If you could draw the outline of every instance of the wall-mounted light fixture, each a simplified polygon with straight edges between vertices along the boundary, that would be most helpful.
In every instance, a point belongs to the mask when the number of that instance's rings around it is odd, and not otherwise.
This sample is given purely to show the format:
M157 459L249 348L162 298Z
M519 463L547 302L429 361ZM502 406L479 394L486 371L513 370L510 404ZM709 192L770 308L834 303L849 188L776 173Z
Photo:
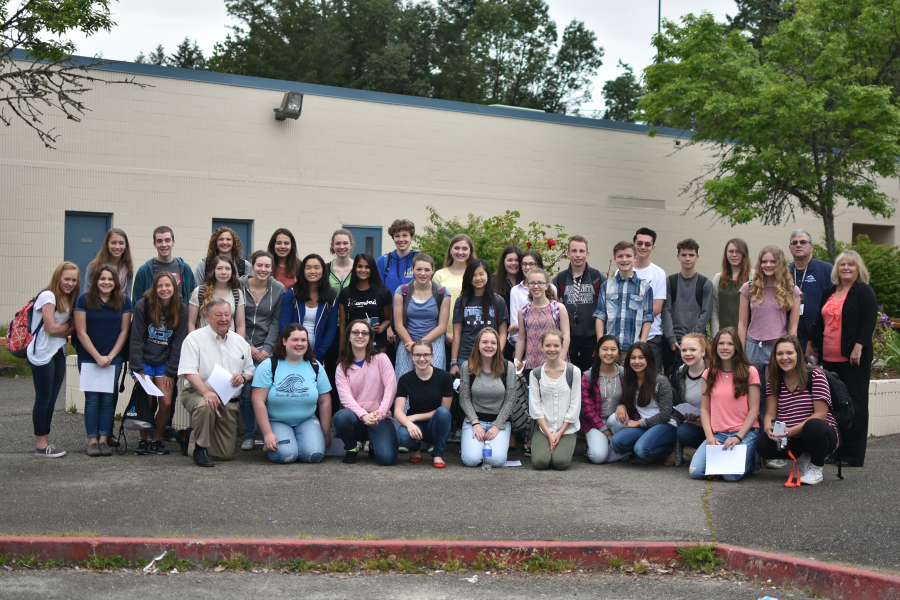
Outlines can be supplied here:
M301 114L303 99L303 94L296 92L285 92L281 106L274 109L276 120L282 121L288 118L296 120Z

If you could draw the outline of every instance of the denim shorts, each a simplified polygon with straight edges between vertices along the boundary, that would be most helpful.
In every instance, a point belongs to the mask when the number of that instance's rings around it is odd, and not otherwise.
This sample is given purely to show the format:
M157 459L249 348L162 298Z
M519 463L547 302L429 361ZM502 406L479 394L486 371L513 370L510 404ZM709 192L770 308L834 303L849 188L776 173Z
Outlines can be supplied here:
M151 377L162 377L165 373L166 368L167 364L157 365L150 365L142 362L142 366L144 375Z

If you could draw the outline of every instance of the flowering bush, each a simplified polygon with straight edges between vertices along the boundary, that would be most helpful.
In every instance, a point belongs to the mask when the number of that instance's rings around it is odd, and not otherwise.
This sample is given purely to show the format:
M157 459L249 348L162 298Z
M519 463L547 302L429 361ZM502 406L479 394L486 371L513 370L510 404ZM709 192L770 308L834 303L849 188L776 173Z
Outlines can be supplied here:
M883 306L879 306L879 319L873 336L874 352L874 356L875 360L886 360L890 352L891 347L895 341L896 335L892 327L892 321L890 317L883 312Z
M432 206L426 206L429 213L429 223L418 232L415 238L417 249L434 257L438 269L442 268L451 239L456 235L463 233L469 235L474 243L476 256L487 261L492 273L496 272L500 255L505 247L512 244L517 245L524 250L534 249L541 254L546 270L552 274L558 271L558 263L564 259L568 236L558 224L553 226L531 222L526 230L516 223L521 214L517 211L508 211L501 215L486 218L469 214L467 223L463 224L458 218L443 219Z
M857 251L860 255L870 275L870 283L879 301L883 306L883 312L896 318L900 316L900 249L896 246L872 244L867 235L858 235L852 244L837 241L837 253L849 249ZM829 261L824 243L815 246L814 253L814 258L825 261Z

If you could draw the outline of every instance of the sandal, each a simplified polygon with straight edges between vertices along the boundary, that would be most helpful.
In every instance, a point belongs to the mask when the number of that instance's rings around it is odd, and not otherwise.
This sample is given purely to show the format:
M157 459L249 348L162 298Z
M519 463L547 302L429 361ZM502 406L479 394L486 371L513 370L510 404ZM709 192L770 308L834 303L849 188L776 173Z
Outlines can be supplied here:
M446 464L441 457L434 457L433 460L434 460L433 465L434 468L444 468L447 466Z

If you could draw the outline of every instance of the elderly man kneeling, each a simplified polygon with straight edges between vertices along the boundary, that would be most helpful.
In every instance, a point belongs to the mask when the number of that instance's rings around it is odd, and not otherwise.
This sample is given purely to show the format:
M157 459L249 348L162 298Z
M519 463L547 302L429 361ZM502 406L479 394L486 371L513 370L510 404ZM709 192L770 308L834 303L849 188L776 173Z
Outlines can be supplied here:
M214 467L212 460L230 460L235 449L237 420L240 409L240 401L232 401L240 395L241 386L250 384L254 371L250 347L243 337L229 329L232 317L230 305L224 299L214 298L206 304L204 312L209 325L194 331L185 338L181 353L178 374L184 378L185 383L178 400L191 416L191 428L181 439L183 448L192 453L195 463L202 467ZM231 374L231 386L238 388L225 402L209 387L207 383L217 364Z

